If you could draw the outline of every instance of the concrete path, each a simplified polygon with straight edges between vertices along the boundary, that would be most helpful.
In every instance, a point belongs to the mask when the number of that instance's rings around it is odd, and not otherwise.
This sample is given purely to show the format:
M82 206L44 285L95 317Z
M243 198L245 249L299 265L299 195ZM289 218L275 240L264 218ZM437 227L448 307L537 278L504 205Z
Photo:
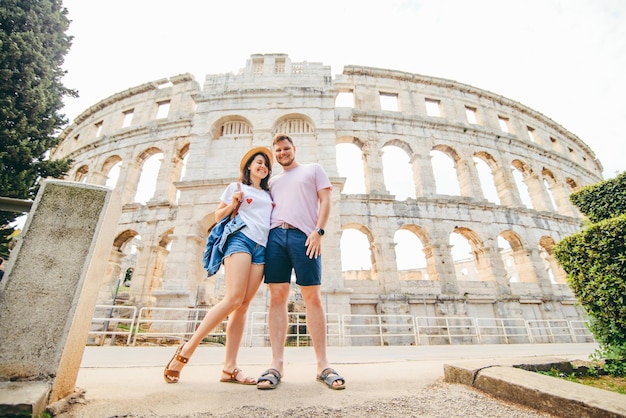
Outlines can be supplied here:
M518 344L514 345L467 345L384 347L329 347L328 352L331 363L347 380L347 390L333 392L315 380L315 360L312 348L286 348L284 380L276 390L262 391L253 386L218 383L224 353L223 347L200 346L184 370L178 384L166 384L162 377L164 367L173 354L175 347L86 347L76 387L85 390L86 404L73 407L69 416L77 417L148 416L198 416L203 413L224 414L244 405L261 407L276 411L320 405L336 408L411 395L444 379L444 365L470 361L493 365L507 364L507 360L524 358L530 362L546 356L563 360L586 360L596 348L595 344ZM241 348L239 366L249 375L256 377L267 368L270 360L270 348Z

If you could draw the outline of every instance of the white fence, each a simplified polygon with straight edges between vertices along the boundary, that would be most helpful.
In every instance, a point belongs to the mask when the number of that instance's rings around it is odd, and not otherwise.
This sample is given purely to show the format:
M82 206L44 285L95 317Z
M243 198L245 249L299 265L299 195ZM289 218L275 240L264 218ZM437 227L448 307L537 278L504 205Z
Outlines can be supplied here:
M585 321L556 319L552 320L527 320L520 318L423 317L408 315L342 315L326 313L328 346L436 345L449 344L490 344L594 342ZM145 341L150 339L173 340L189 339L209 309L165 308L142 308L137 312L136 307L98 305L92 323L89 344L94 336L99 336L96 341L101 344L108 337L114 343L117 336L126 336L126 345L136 344L138 339ZM269 346L268 312L250 312L243 340L246 346ZM306 325L306 315L302 313L288 313L287 346L311 346L311 341ZM223 321L205 340L223 344L225 338L227 321Z

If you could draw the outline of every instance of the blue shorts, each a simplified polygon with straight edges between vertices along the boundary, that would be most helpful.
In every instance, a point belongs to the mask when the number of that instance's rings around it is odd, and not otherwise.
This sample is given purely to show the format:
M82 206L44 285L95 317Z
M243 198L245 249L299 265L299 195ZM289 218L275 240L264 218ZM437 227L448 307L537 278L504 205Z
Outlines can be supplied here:
M278 283L290 283L292 270L295 270L296 280L296 284L303 286L308 286L321 285L321 256L312 259L307 256L305 244L307 237L305 233L297 229L290 229L274 228L270 230L266 252L267 262L265 266L265 283L269 284Z
M262 246L253 241L240 231L238 231L229 236L225 245L224 254L224 258L235 253L246 253L251 255L251 260L252 264L265 264L265 247Z

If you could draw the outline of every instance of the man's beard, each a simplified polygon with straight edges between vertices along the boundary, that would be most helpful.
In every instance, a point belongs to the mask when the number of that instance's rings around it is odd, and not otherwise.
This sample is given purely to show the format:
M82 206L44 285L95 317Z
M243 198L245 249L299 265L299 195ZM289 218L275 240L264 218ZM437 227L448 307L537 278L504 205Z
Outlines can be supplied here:
M278 163L283 167L291 165L295 159L295 157L291 157L286 161L282 160L278 160Z

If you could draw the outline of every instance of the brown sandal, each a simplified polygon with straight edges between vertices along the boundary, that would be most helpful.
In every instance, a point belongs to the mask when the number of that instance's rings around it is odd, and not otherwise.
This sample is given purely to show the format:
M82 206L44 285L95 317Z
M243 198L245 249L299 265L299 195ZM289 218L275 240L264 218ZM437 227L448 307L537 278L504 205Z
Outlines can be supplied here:
M242 370L238 368L235 368L232 372L228 372L225 370L221 371L225 374L229 374L229 378L224 378L220 379L220 382L229 383L234 383L246 385L256 385L256 382L257 383L255 379L251 377L246 377L241 381L237 380L237 376Z
M170 370L169 367L171 365L172 361L176 360L184 364L188 363L189 359L180 355L180 353L185 343L181 343L178 347L174 355L167 365L164 371L164 380L168 383L178 383L180 375L180 370Z

